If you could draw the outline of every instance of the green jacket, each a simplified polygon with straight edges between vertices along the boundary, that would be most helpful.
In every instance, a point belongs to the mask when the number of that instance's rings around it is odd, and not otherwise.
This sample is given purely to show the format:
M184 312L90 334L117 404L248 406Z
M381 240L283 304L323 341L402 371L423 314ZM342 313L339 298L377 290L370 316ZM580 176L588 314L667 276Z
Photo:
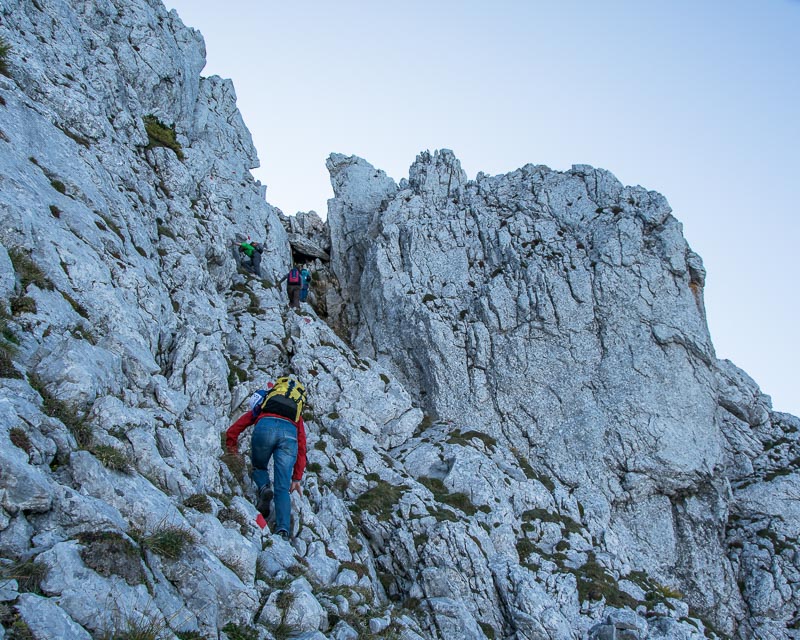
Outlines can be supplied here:
M255 251L255 249L252 245L247 242L243 242L240 246L240 251L244 252L248 257L252 257Z

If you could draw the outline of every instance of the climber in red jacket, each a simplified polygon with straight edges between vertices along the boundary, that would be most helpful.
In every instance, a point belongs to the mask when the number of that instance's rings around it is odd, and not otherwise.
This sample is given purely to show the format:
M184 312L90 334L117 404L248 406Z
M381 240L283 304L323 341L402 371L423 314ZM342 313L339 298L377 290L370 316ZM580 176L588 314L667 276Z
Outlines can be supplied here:
M226 447L232 454L238 454L238 437L248 427L255 424L251 439L252 478L257 487L258 495L257 508L265 518L269 516L270 504L274 496L275 510L275 531L285 539L289 539L291 506L290 491L296 491L302 495L301 481L306 464L306 439L302 411L305 400L305 387L294 378L282 377L267 385L267 389L255 392L249 399L250 409L228 428L226 435ZM271 486L267 467L271 457L274 462L274 482Z

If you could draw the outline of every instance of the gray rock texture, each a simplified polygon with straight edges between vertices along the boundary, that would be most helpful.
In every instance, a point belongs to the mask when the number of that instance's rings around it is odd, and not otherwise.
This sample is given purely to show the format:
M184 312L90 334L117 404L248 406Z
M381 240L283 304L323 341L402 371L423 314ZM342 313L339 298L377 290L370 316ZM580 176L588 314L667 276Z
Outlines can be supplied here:
M769 633L796 618L796 582L769 576L772 621L758 617L758 632L750 629L752 601L739 587L742 569L733 564L727 537L731 515L755 492L759 495L745 510L768 511L763 535L789 541L798 531L796 524L783 529L794 509L781 502L785 491L797 487L793 418L771 413L768 400L742 372L716 359L706 325L702 296L705 274L700 258L689 249L664 197L637 187L624 187L610 173L580 165L565 173L530 165L507 175L468 180L451 151L420 154L407 180L397 185L362 160L333 154L328 163L336 196L330 207L332 268L343 285L342 311L356 350L377 360L398 379L430 417L446 422L441 438L456 428L495 440L507 463L526 470L530 479L550 482L551 504L531 504L517 509L517 516L531 506L572 518L604 568L618 577L643 572L658 583L682 592L725 633ZM478 506L491 496L508 505L521 495L516 489L503 497L502 483L472 454L432 451L430 428L416 446L404 446L402 455L419 476L439 477L449 491L463 492ZM570 553L576 542L543 525L534 542L550 554L562 544L561 571L577 561ZM765 443L752 442L765 429L783 449L762 462L773 487L757 481L752 475ZM781 555L762 551L771 563ZM795 557L792 542L785 557Z
M581 165L564 173L531 164L507 175L467 177L452 151L423 152L399 184L360 158L333 154L327 161L335 194L325 223L313 212L287 217L264 200L265 190L248 172L259 163L230 81L200 75L206 59L202 37L156 0L5 0L0 7L0 37L10 45L0 92L0 638L179 637L425 638L598 639L794 638L799 627L800 419L771 411L770 400L744 372L715 356L702 308L705 271L661 194L620 184L609 172ZM293 525L290 543L257 526L246 432L238 456L224 455L221 437L254 389L287 372L307 384L308 463L302 495L292 495ZM292 311L278 282L294 261L315 273L309 301ZM246 237L265 241L261 279L239 268L234 244Z

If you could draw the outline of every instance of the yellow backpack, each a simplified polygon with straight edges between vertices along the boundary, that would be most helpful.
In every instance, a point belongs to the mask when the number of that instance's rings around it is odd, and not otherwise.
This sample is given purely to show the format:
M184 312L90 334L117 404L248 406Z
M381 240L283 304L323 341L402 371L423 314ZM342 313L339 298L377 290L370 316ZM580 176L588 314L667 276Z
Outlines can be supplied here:
M294 422L299 421L306 398L305 386L292 377L280 377L275 381L275 385L268 392L261 405L261 414L267 413L282 416Z

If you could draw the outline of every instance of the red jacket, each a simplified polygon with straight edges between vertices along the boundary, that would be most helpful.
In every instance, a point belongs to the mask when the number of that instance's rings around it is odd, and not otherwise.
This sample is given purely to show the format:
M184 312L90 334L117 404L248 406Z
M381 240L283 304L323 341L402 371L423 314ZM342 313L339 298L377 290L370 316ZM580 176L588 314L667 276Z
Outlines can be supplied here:
M302 415L297 422L289 420L283 416L267 413L262 413L255 417L252 411L248 411L229 427L226 433L226 445L229 451L233 453L237 453L238 439L241 433L248 427L254 424L260 419L266 417L273 417L285 420L295 426L297 433L298 450L292 476L292 481L301 481L306 465L306 437Z

